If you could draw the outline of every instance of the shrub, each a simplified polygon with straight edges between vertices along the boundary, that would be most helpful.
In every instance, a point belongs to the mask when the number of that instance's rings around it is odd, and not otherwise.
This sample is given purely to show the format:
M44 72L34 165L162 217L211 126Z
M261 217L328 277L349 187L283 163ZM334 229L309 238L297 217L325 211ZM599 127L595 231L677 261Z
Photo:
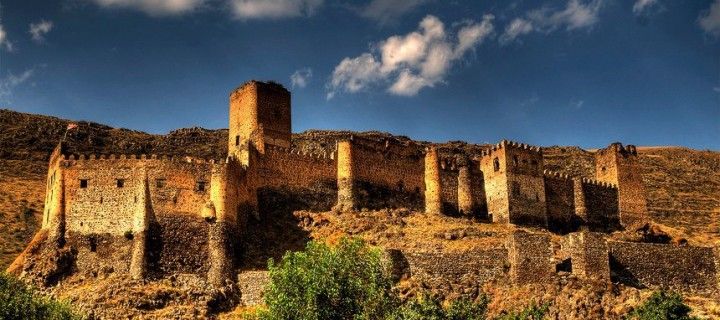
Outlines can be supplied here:
M417 299L409 301L404 304L393 314L388 318L394 320L482 320L486 319L487 306L489 301L486 295L481 297L479 302L475 302L465 299L461 299L451 302L447 308L443 308L440 301L427 295L424 295Z
M391 279L383 262L381 252L367 247L362 240L343 238L336 247L332 247L320 242L309 242L304 252L287 252L277 265L271 259L269 265L270 283L265 294L266 307L257 313L258 319L276 319L280 320L305 319L381 319L394 310L398 303L396 298L391 293Z
M81 319L78 315L74 314L66 304L62 303L39 296L35 294L24 284L8 275L0 273L0 319L10 320L19 319L48 319L53 320L76 319Z
M547 312L549 308L549 304L545 303L545 304L540 305L533 303L521 311L507 313L497 318L497 320L541 320Z
M673 292L660 291L656 291L642 304L628 315L628 319L647 320L689 320L696 319L698 318L688 316L691 308L684 303L681 295Z

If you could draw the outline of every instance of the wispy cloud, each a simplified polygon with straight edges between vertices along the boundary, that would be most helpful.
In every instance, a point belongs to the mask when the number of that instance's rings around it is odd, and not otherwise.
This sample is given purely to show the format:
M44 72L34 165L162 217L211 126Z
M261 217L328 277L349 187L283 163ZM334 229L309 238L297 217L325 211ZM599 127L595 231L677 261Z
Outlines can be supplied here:
M514 19L506 27L504 32L499 38L499 42L503 45L513 42L520 36L535 32L549 33L561 29L569 31L580 29L588 29L595 25L599 19L599 12L603 4L603 0L593 0L585 3L579 0L569 0L565 8L561 10L545 7L530 11L524 17Z
M428 0L406 0L402 1L394 0L374 0L360 10L360 16L374 20L381 24L385 24L394 21L405 14L420 6L430 1Z
M178 15L186 13L198 8L207 0L90 0L100 6L107 8L120 8L138 10L153 16L159 16Z
M447 34L443 23L436 16L429 15L420 22L418 30L405 35L396 35L374 45L372 50L354 58L345 58L335 68L328 86L328 100L339 92L354 93L378 84L389 84L386 90L392 94L403 96L413 96L426 87L433 87L437 84L443 82L453 63L459 60L470 50L484 41L494 30L492 15L486 15L481 22L464 22L456 35Z
M29 32L32 36L32 38L35 42L40 43L44 42L45 38L45 35L51 31L53 27L53 21L40 20L42 21L35 23L31 23L29 27Z
M275 19L296 17L313 15L319 8L323 4L323 0L231 0L231 6L236 17L240 19Z
M312 77L312 68L306 67L295 71L290 77L292 85L292 87L305 88L309 82Z
M720 93L720 86L719 87L715 87L714 86L713 91Z
M632 9L634 14L638 15L643 13L645 12L654 6L658 4L658 0L636 0L634 4Z
M706 10L699 16L698 21L699 26L707 33L711 35L716 37L720 37L720 0L716 0L710 5L709 9Z
M1 23L0 25L0 48L4 48L5 50L9 52L13 51L13 44L8 40L6 31L4 29Z
M28 69L19 75L15 75L9 72L8 75L0 80L0 102L5 103L9 103L9 99L12 95L15 88L29 80L34 74L34 69Z

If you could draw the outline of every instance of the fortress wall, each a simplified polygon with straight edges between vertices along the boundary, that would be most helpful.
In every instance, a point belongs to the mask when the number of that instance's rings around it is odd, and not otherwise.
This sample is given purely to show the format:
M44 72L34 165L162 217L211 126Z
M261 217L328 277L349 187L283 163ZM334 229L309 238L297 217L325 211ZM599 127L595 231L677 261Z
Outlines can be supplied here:
M593 230L604 231L615 230L619 225L618 196L618 189L610 184L589 179L582 179L581 185L585 206L586 224Z
M110 273L128 273L130 268L133 240L122 236L116 236L108 234L96 234L90 235L71 232L66 235L67 244L74 248L77 253L75 261L75 266L80 273L90 276L106 275Z
M562 232L568 232L576 228L574 198L574 186L572 180L564 176L550 174L546 174L544 178L545 186L548 221L548 225L551 230Z
M353 141L352 161L357 193L356 199L358 207L378 208L389 207L405 207L418 209L423 207L424 173L424 158L417 156L407 156L393 152L384 152Z
M146 170L149 183L152 210L156 216L171 215L199 215L201 208L209 200L210 178L210 163L190 163L185 161L164 159L132 159L128 157L122 160L118 157L114 159L76 160L66 161L66 230L82 233L106 233L121 235L132 230L133 213L138 206L143 205L137 203L140 187L144 180L144 170ZM118 179L123 179L123 187L118 187ZM82 180L86 180L87 187L81 188Z
M434 289L438 289L447 294L460 294L470 292L476 292L484 283L503 280L507 278L508 266L508 250L504 248L493 248L481 250L477 249L459 252L433 252L403 251L396 249L388 249L387 254L393 266L393 274L399 278L411 276Z
M627 284L643 286L654 288L667 288L684 291L695 292L718 292L718 267L715 263L712 247L705 247L681 246L666 244L637 243L614 241L609 241L611 260L611 267L615 276L614 281L619 281Z
M147 171L151 217L148 245L149 258L148 262L149 272L165 274L177 272L202 273L207 270L207 252L208 226L200 215L203 206L209 201L212 164L201 160L159 158L155 157L139 159L134 156L119 156L100 159L89 159L85 157L66 160L66 230L81 253L86 252L90 262L82 268L97 270L111 264L117 272L127 269L118 265L131 260L123 258L128 252L122 251L128 238L132 236L134 214L137 208L144 205L136 199L143 199L139 193ZM81 188L81 180L87 180L87 188ZM119 188L117 179L124 179L123 186ZM95 252L90 250L92 241L97 242L93 245ZM113 250L112 254L100 254ZM102 262L106 257L111 260Z
M447 215L453 215L459 213L458 198L458 171L456 168L452 167L445 161L441 159L441 168L440 172L441 188L442 193L441 193L443 208L443 213Z
M488 207L486 198L484 177L482 172L479 168L479 164L474 162L470 166L469 171L471 176L471 180L472 196L475 203L475 215L479 217L483 218L487 217L488 211Z
M336 168L335 161L326 154L322 155L316 154L303 154L298 151L269 145L266 149L265 154L258 159L258 166L257 170L258 180L258 187L281 187L285 186L298 187L311 187L319 181L336 181Z

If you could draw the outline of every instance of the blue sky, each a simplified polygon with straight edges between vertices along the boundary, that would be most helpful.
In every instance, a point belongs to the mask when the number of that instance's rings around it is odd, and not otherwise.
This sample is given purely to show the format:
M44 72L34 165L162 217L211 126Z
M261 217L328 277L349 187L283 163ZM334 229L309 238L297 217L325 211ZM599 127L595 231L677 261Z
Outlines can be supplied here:
M720 149L720 0L582 0L506 1L374 0L352 1L303 0L0 0L0 108L99 122L158 134L186 127L227 128L227 102L229 91L248 79L277 80L293 92L293 130L322 129L379 130L431 141L463 140L480 143L511 139L538 145L578 145L590 149L618 141L640 145L680 145L703 149Z

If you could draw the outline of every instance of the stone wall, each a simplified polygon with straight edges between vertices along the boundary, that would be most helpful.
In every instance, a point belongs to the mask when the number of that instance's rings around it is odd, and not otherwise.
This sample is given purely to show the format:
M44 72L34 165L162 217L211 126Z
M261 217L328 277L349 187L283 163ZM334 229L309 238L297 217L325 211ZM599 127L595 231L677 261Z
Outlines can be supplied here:
M422 209L424 185L424 161L422 155L410 155L388 150L383 150L356 139L352 144L353 167L355 180L358 190L356 198L358 207L378 208L387 207L404 207L416 209Z
M315 184L319 181L335 181L337 174L335 160L328 154L305 154L295 150L279 147L268 146L264 155L260 156L257 162L258 187L281 187L286 186L307 188Z
M508 241L510 268L510 278L512 282L516 284L539 283L548 282L551 278L555 271L555 267L552 261L552 250L550 244L550 237L545 234L537 234L519 230L513 232L509 237Z
M440 164L441 170L440 169L441 187L442 194L441 192L443 213L447 215L456 215L459 213L458 200L458 169L453 166L446 161L441 160Z
M607 183L589 179L581 179L582 196L584 200L586 225L592 230L599 231L611 231L616 230L620 227L618 205L618 189L614 186Z
M247 306L258 305L264 303L264 293L269 282L269 272L265 270L250 270L248 271L243 271L238 274L238 282L241 295L241 303Z
M459 252L436 252L402 251L395 249L388 249L388 255L393 265L393 272L398 279L409 276L421 283L444 295L468 295L477 294L483 283L506 280L509 267L508 260L508 251L504 248L489 248L487 249L476 249Z
M613 241L609 241L611 264L614 280L639 287L666 288L688 292L718 292L718 267L712 248L708 247L681 246L666 244L636 243Z

